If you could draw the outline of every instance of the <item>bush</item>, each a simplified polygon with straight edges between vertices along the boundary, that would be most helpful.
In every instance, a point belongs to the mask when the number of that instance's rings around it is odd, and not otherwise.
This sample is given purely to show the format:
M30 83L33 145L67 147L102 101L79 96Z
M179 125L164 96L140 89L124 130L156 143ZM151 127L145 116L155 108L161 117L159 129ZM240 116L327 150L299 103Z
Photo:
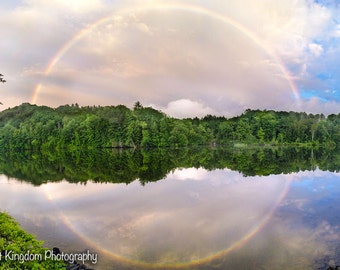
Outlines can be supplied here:
M35 239L34 236L24 231L15 220L6 213L0 212L0 249L1 253L0 258L0 269L49 269L66 269L64 262L49 259L45 259L45 252L49 250L43 247L43 242Z

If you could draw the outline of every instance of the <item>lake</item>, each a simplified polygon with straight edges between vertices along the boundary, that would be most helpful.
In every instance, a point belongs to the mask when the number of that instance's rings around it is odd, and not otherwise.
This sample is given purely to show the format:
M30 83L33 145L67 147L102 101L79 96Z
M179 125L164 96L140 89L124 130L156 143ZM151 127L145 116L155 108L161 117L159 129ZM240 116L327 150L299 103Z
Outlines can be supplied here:
M50 248L56 246L66 253L89 251L98 254L97 264L85 263L96 269L323 269L340 264L340 154L338 150L317 150L293 148L272 148L230 149L218 148L138 150L108 150L92 153L20 153L5 155L0 161L0 209L9 213L29 232L34 234Z

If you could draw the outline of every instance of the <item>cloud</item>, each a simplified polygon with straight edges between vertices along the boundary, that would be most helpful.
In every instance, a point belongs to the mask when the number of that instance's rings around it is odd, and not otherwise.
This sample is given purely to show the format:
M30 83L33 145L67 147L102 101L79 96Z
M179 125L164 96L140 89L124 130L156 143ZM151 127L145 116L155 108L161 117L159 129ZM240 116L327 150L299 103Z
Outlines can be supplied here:
M27 8L36 8L40 10L51 12L60 12L76 14L82 14L82 15L95 12L101 10L105 8L104 4L102 0L75 0L71 1L65 0L52 0L48 1L38 0L25 0L24 3Z
M231 114L229 108L237 108L238 113L254 104L262 108L281 104L284 96L287 102L291 101L291 89L278 64L251 40L231 26L208 16L199 15L185 12L179 14L171 9L155 19L156 11L120 15L118 22L114 17L98 26L91 32L76 43L57 64L49 76L61 78L57 73L62 73L73 78L72 88L67 88L68 92L76 92L78 97L84 97L83 93L90 86L96 88L97 97L106 92L119 97L118 102L124 102L123 97L135 100L139 99L144 103L158 104L163 107L169 104L167 110L173 115L184 117L183 111L189 116L195 115L200 116L210 113L220 114L225 112ZM204 107L196 102L203 99ZM194 101L191 104L182 100ZM177 106L186 106L181 109ZM66 74L62 71L69 70ZM181 114L176 113L181 110Z
M299 102L294 97L292 83L307 92L312 86L315 97L333 99L326 89L335 89L335 103L339 100L337 62L338 43L335 39L339 27L336 22L336 7L308 1L297 1L289 0L278 3L267 0L248 1L248 8L244 10L244 3L234 0L228 2L217 0L202 3L195 0L188 0L185 5L180 1L171 1L172 8L159 8L163 2L148 1L146 6L140 1L118 1L114 3L97 0L93 1L57 1L27 0L14 7L8 3L0 13L3 39L0 45L3 71L10 82L3 88L5 104L17 105L24 101L29 100L37 84L42 83L42 89L37 99L37 103L56 106L58 102L63 103L74 102L74 96L79 104L91 105L95 102L105 105L122 103L128 105L138 100L145 104L153 104L181 117L194 115L201 116L207 113L231 116L240 113L247 108L274 109L281 110L288 107L299 111ZM41 76L58 52L71 40L73 45L57 61L46 78ZM334 72L333 81L318 78L318 74ZM81 32L104 16L108 18L95 26L88 32Z
M332 37L339 38L340 36L340 24L337 24L332 31L331 34Z
M190 100L188 99L179 99L181 100L170 101L166 107L162 109L167 114L177 118L194 117L203 117L209 114L214 115L219 114L211 108L199 102Z
M323 53L323 49L321 45L313 43L312 43L308 45L310 51L314 56L318 57Z
M336 113L336 114L340 112L340 102L332 101L322 101L320 98L316 97L309 98L311 99L301 101L300 106L300 111L305 111L303 112L318 114L322 113L326 115L332 114Z

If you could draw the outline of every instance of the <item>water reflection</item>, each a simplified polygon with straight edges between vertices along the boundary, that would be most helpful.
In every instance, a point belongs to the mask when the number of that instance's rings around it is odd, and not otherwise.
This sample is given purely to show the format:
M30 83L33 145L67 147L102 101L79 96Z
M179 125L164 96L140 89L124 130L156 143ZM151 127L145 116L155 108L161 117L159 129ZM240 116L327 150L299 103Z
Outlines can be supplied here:
M313 170L317 169L340 172L340 151L336 149L331 150L327 149L281 148L264 148L242 149L216 147L218 148L202 148L159 149L139 150L113 150L65 152L10 152L0 156L0 172L8 176L38 185L48 182L56 182L64 180L74 183L85 183L89 180L104 183L130 183L138 179L144 185L150 182L161 180L166 177L169 173L177 168L203 168L208 170L223 169L228 168L241 173L245 176L265 176L269 175Z
M58 184L49 184L38 188L39 197L34 190L30 192L27 186L20 191L11 195L13 200L20 203L24 207L30 209L20 209L21 213L31 213L25 218L33 218L32 222L38 226L42 219L53 220L57 217L89 245L106 251L112 254L132 261L153 264L185 264L194 261L201 263L206 260L210 260L217 255L221 255L240 247L244 243L264 225L273 209L278 203L287 184L287 177L280 177L274 181L265 182L256 177L244 180L240 174L229 170L218 170L210 172L202 169L177 169L162 182L150 184L142 187L137 181L128 186L122 185L103 185L93 184L72 186L65 182ZM13 191L1 189L2 200ZM9 184L10 189L16 184ZM20 197L26 198L26 203Z
M68 252L89 249L94 252L99 252L98 269L276 269L326 269L326 264L340 264L340 173L324 171L317 168L313 171L303 171L287 174L276 174L265 176L246 176L242 173L225 168L211 170L201 167L183 167L170 170L162 181L151 182L143 186L138 179L128 184L97 183L92 181L76 184L65 181L48 183L37 186L11 179L4 175L0 177L0 208L10 213L28 230L34 233L50 247L57 246Z
M150 184L143 188L137 183L119 189L109 190L99 196L94 193L91 201L96 203L93 210L99 209L91 215L91 220L85 223L83 217L89 210L80 203L83 199L62 200L57 202L65 216L69 217L71 223L90 238L100 240L101 247L119 255L138 261L153 263L162 263L185 262L201 259L234 245L260 226L284 189L285 179L281 179L264 186L258 181L240 181L239 175L232 172L222 171L215 171L198 183L194 180L178 181L175 176L180 173L176 172L160 184ZM108 233L105 235L101 234L104 229Z

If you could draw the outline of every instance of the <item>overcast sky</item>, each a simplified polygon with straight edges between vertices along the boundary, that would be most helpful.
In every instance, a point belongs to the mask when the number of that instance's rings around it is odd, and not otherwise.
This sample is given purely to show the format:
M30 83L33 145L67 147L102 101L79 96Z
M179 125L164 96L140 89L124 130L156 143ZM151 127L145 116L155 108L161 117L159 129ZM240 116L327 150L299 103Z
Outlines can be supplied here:
M208 114L224 115L228 117L242 113L246 108L302 111L327 114L340 112L340 8L336 1L288 0L283 1L267 0L170 0L166 1L128 0L1 0L0 5L1 38L0 43L0 70L7 82L0 85L2 110L26 102L55 107L65 104L77 103L82 106L91 105L114 105L123 104L131 107L137 99L145 106L152 106L176 117L201 116Z

